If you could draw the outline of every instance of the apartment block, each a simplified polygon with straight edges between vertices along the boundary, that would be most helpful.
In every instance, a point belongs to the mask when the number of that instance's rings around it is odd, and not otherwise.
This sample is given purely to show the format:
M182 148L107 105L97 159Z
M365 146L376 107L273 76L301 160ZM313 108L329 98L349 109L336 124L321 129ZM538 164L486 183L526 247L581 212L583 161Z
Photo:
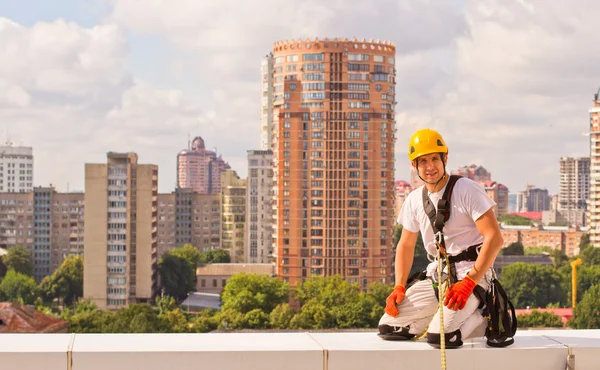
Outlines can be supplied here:
M276 41L273 51L273 143L275 194L275 224L274 237L277 248L277 275L293 284L312 276L329 276L338 274L365 289L371 281L390 282L392 274L392 229L394 221L394 189L395 93L395 44L388 42L341 39Z
M55 271L68 255L83 255L84 219L84 193L57 193L53 187L36 187L33 191L22 193L0 193L0 247L6 248L18 245L29 251L34 268L34 278L38 282Z
M272 111L273 103L273 63L274 61L272 53L270 53L262 59L261 66L261 115L261 133L260 137L261 139L260 146L261 150L272 150L273 138L272 139L273 132L273 109Z
M85 201L86 207L85 218L84 267L84 298L90 299L99 307L105 309L117 309L132 303L151 302L157 293L157 223L158 203L157 198L158 176L158 166L150 164L138 164L138 156L134 153L120 153L108 152L106 164L85 164Z
M394 205L395 212L394 217L397 218L400 213L401 208L403 204L407 197L413 189L408 182L401 180L397 180L399 181L395 181L395 198L394 202L395 206Z
M584 215L587 209L587 204L590 194L590 157L580 157L576 158L570 157L562 157L560 160L560 187L558 197L558 205L557 209L561 218L570 224L585 226L585 219Z
M562 250L567 256L571 257L579 254L579 244L582 237L585 233L585 230L578 227L544 226L539 225L532 226L501 225L501 231L504 241L504 247L516 242L522 243L525 248L530 247L539 247L546 246L555 249Z
M491 181L491 173L482 166L473 164L468 166L464 166L453 172L451 174L459 175L470 179L474 181L483 183Z
M590 114L590 187L587 222L587 227L589 231L591 244L600 248L600 102L600 88L594 96L593 107L589 110Z
M274 218L273 209L273 153L269 150L248 150L248 172L246 202L246 222L244 254L244 262L249 263L269 263L273 261L273 256L274 252L272 235Z
M221 196L217 194L201 194L188 189L176 189L176 191L169 194L158 194L158 258L177 247L190 244L202 252L220 248L221 212Z
M245 260L244 251L244 247L246 223L246 180L239 178L234 170L228 170L223 173L221 178L222 200L221 244L221 248L227 250L230 254L232 263L238 263Z
M494 207L494 211L497 217L499 217L508 213L508 201L509 189L504 185L498 183L494 181L485 181L487 182L480 183L484 188L489 197L495 202L496 202L496 206Z
M196 192L203 194L220 194L221 190L221 185L220 181L222 173L230 168L229 164L224 161L221 157L217 155L216 148L214 152L206 149L204 140L200 137L196 137L192 142L189 148L180 152L177 157L177 188L188 188Z
M4 146L0 146L0 192L19 192L24 193L33 191L33 151L31 147L13 146L12 142L7 142Z

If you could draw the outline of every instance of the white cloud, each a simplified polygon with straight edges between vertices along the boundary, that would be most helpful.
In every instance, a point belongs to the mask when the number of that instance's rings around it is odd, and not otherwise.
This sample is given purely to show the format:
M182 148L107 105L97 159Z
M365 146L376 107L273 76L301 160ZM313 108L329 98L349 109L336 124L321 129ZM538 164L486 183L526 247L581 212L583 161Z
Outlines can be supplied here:
M84 162L105 163L107 151L134 151L139 154L140 163L157 163L164 177L160 181L161 191L172 189L175 176L174 155L181 149L185 135L207 119L202 116L202 109L195 100L187 98L177 89L161 90L141 81L135 81L128 67L129 50L121 28L113 24L101 25L91 28L85 28L60 20L50 23L38 23L29 28L5 19L0 20L0 90L0 121L15 144L33 145L35 158L34 181L36 185L55 184L59 190L65 191L68 183L71 190L84 188Z
M433 127L444 133L451 150L450 168L473 163L482 164L492 172L493 178L517 192L528 182L558 190L558 159L562 156L588 154L588 139L580 134L588 129L588 109L598 84L600 48L594 47L600 13L595 1L526 1L483 0L459 2L411 0L347 1L290 0L240 1L154 0L141 3L134 0L108 0L112 10L102 24L88 29L62 20L25 27L2 18L0 24L0 120L18 128L22 139L31 143L41 159L36 164L36 183L69 178L83 186L82 171L84 161L104 162L107 150L136 150L142 162L160 164L161 191L170 191L175 180L175 154L184 147L187 134L203 136L209 147L216 147L241 175L245 175L245 151L259 146L260 94L260 60L278 40L320 37L379 38L397 43L397 177L405 179L409 177L406 144L411 133L422 127ZM157 70L164 88L157 90L150 81L143 83L129 68L130 53L138 52L124 35L128 33L163 39L170 47L166 70ZM60 157L59 165L52 166L57 153ZM69 168L77 168L78 173L69 173Z

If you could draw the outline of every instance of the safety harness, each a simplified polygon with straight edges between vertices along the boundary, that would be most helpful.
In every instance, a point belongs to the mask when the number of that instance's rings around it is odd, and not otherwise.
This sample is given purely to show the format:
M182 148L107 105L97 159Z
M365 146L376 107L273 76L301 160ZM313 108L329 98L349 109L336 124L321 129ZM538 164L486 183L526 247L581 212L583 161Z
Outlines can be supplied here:
M490 289L486 292L480 285L476 285L473 294L479 299L480 303L478 308L482 310L482 315L488 319L488 325L486 331L487 345L494 347L505 347L514 343L514 338L517 328L517 321L514 307L496 277L494 269ZM455 264L462 261L476 261L481 244L474 245L455 256L447 255L445 241L443 234L443 229L450 216L451 206L450 202L453 189L456 183L462 176L450 175L443 196L438 202L437 212L428 194L427 188L423 187L422 197L424 209L431 223L433 231L436 236L436 243L438 250L438 264L444 268L448 265L448 278L450 285L454 284L458 281ZM437 287L433 285L437 295L439 295ZM440 332L440 339L443 340L444 335ZM443 331L443 322L440 327ZM442 283L438 278L438 284Z

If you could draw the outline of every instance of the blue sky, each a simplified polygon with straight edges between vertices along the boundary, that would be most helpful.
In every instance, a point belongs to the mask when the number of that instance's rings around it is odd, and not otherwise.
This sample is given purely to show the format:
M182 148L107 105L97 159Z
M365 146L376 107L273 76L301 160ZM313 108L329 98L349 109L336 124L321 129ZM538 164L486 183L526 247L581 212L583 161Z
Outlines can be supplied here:
M341 2L256 0L243 2L236 1L172 0L12 1L0 0L0 46L0 100L0 141L7 130L14 142L33 146L36 157L35 185L55 184L59 190L83 189L83 163L105 161L106 151L136 151L142 163L158 163L160 192L173 191L175 175L175 155L186 146L188 136L202 136L210 147L215 147L240 175L246 176L246 150L257 148L259 141L259 108L260 60L278 40L312 37L361 37L394 41L397 47L397 113L396 178L409 179L409 168L405 145L414 130L428 126L441 131L450 147L449 170L473 163L482 165L492 172L492 179L508 186L511 192L522 191L527 183L547 188L554 194L558 189L558 165L559 157L589 155L588 138L581 134L588 130L591 99L600 84L600 48L590 48L589 40L596 38L600 10L596 1L519 1L349 0Z

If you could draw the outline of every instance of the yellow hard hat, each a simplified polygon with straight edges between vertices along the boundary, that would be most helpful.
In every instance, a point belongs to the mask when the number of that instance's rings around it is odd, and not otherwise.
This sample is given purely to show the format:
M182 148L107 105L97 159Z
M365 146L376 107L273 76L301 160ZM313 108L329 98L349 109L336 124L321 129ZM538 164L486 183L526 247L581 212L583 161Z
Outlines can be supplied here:
M409 160L412 161L421 156L433 153L448 153L448 149L441 135L437 131L430 129L422 129L413 134L409 142L408 151Z

